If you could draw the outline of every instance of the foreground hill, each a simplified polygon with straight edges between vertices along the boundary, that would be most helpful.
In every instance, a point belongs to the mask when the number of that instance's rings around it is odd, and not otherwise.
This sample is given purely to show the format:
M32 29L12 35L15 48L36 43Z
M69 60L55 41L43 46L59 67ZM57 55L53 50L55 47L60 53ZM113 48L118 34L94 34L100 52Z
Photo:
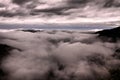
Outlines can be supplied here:
M98 37L102 39L104 41L116 42L117 41L120 39L120 27L116 27L116 28L104 30L96 32L96 33L100 35Z

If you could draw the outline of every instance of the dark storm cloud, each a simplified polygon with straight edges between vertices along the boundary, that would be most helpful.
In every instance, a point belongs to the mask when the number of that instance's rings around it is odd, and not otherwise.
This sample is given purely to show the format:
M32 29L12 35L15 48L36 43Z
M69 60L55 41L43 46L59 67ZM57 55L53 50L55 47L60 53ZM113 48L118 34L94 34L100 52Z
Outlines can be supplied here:
M75 6L79 7L84 6L82 7L86 6L87 3L91 1L89 0L67 0L68 5L75 7Z
M32 0L12 0L13 3L20 5L30 1Z
M69 3L76 4L83 4L88 2L90 0L68 0Z
M120 7L120 1L118 0L106 0L105 5L104 3L104 7Z
M23 13L17 13L19 12L16 13L8 11L0 11L0 16L4 17L8 17L21 16L25 16L25 14Z
M52 2L46 0L47 1L39 0L35 0L37 1L31 0L21 0L23 1L19 0L12 0L12 3L14 3L21 6L21 5L23 6L19 8L26 8L26 10L28 9L32 9L30 10L34 15L34 13L45 12L45 14L48 13L54 13L62 15L62 13L65 13L63 12L68 10L75 9L81 9L81 7L83 8L87 6L91 6L92 8L92 4L96 5L96 7L99 6L103 5L101 6L106 7L119 7L120 3L120 1L116 0L100 0L102 1L98 0L61 0L61 2L59 2L53 1L54 4L52 5L50 5L48 4ZM42 7L39 9L37 10L34 8L37 7L39 7L37 6ZM49 7L46 7L44 8L45 7L43 5L46 5ZM62 3L65 3L63 6ZM26 4L28 3L30 2L30 4ZM35 15L39 15L41 14L37 14ZM74 13L73 11L71 14ZM41 4L41 3L44 4L42 5ZM55 3L56 6L54 6ZM45 9L41 9L41 8L43 8ZM33 5L34 7L32 7ZM17 11L16 12L17 14Z
M43 9L38 10L40 9L37 10L37 9L32 10L31 13L31 14L36 15L34 14L45 13L49 13L47 14L52 13L58 15L68 15L63 12L67 10L71 7L57 7L59 8L55 8Z
M2 52L7 50L7 48L11 48L10 49L7 53L9 53L9 55L1 61L1 65L0 69L4 70L3 71L3 72L7 72L7 75L4 75L5 79L8 78L8 80L106 80L118 78L119 80L119 68L120 64L119 51L120 45L119 41L115 43L107 42L102 42L99 38L95 37L99 34L95 34L81 33L78 31L50 31L42 30L44 31L39 31L35 33L29 32L19 31L1 32L0 35L0 48L1 46L3 48ZM4 77L0 75L0 79ZM89 44L88 41L92 41ZM4 47L8 47L6 48L4 50Z
M18 22L21 21L18 17L25 19L23 20L28 20L29 23L30 19L28 18L38 19L40 19L35 22L41 21L46 22L46 19L48 23L51 22L62 22L66 23L70 22L71 23L88 22L94 22L92 23L99 22L114 22L119 21L120 17L119 13L120 5L120 1L118 0L56 0L58 1L54 0L51 1L47 0L2 0L1 2L0 0L1 8L0 6L1 18L0 16L1 22L5 16L6 19L8 17L12 19L13 15L14 17L14 19L19 20L14 22ZM105 18L107 19L104 19Z
M11 13L6 11L0 11L0 16L7 17L13 17L15 15Z
M0 7L5 7L5 5L4 4L0 4Z

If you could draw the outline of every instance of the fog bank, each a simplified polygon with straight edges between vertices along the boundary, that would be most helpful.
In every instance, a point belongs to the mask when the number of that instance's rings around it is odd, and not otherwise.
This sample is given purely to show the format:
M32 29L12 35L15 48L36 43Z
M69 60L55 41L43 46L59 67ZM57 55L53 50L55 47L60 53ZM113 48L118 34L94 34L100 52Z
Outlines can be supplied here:
M119 56L120 50L120 43L118 39L116 43L114 42L107 42L109 41L103 42L98 36L98 34L88 33L84 33L77 31L54 30L44 30L38 31L33 33L28 31L29 32L14 30L16 31L4 32L0 32L0 54L1 52L0 58L1 56L0 63L0 79L3 80L119 80L120 78L119 70L120 64L120 54Z

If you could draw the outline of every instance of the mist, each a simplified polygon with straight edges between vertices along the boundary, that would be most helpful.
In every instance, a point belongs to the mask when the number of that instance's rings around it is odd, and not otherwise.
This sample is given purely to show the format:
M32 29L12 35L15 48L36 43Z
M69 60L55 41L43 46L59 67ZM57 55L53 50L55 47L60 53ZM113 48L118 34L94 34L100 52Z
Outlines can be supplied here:
M26 31L18 30L13 30L15 31L1 32L0 33L0 51L2 55L0 55L0 71L1 71L0 75L0 79L3 80L119 80L120 78L119 70L120 64L120 57L119 53L120 43L119 39L116 40L116 42L104 41L100 40L102 39L98 37L99 34L86 32L63 30L42 30L35 32Z

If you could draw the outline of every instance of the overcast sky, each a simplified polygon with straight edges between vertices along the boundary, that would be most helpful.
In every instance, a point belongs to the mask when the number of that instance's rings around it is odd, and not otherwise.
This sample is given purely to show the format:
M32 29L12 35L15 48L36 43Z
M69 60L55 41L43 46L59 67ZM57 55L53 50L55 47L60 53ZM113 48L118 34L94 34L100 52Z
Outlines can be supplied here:
M0 22L3 23L105 23L115 23L113 22L119 23L120 21L120 0L0 0Z

